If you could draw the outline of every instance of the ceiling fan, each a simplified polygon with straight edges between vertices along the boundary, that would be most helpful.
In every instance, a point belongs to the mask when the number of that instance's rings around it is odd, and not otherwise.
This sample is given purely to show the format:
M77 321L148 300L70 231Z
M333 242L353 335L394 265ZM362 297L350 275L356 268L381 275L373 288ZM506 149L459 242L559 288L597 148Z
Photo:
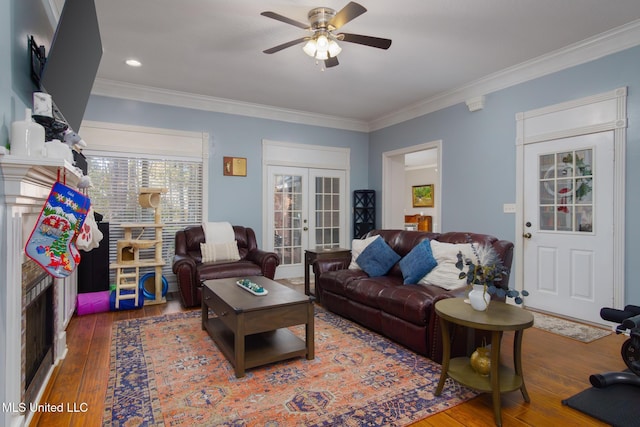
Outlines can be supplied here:
M388 49L393 41L389 39L346 33L335 33L344 25L367 11L366 7L354 2L350 2L344 8L337 12L333 9L326 7L320 7L310 10L308 14L308 24L300 22L270 11L261 12L261 15L310 31L311 35L299 38L262 51L267 54L272 54L289 47L306 42L303 48L305 53L319 61L323 60L326 68L333 67L339 64L337 56L342 50L337 41L349 42L382 49Z

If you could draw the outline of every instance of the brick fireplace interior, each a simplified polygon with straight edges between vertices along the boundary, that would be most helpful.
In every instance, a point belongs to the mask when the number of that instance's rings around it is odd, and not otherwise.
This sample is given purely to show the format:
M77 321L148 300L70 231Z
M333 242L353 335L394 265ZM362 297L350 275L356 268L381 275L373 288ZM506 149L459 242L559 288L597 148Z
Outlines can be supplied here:
M24 397L23 401L27 406L35 401L38 393L43 385L47 375L54 362L53 352L54 336L54 311L53 278L45 272L33 261L29 260L23 264L22 272L23 276L23 317L22 328L23 356L22 377Z

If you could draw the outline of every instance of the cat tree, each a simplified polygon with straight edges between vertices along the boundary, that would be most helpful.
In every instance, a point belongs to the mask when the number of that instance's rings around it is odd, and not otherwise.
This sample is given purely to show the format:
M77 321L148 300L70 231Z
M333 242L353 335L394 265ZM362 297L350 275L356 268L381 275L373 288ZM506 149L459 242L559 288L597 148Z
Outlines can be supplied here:
M163 292L162 269L165 264L162 257L162 230L164 226L160 217L160 195L167 192L167 188L141 188L139 192L139 203L142 208L154 208L154 223L126 223L120 224L124 231L124 238L117 241L117 262L110 265L110 269L116 269L115 309L119 309L121 300L134 299L134 307L138 307L138 303L141 290L139 282L140 278L140 269L155 269L155 280L153 292L155 298L147 300L145 304L158 304L166 302ZM153 239L142 239L145 229L154 228ZM134 237L134 230L137 230L137 237Z

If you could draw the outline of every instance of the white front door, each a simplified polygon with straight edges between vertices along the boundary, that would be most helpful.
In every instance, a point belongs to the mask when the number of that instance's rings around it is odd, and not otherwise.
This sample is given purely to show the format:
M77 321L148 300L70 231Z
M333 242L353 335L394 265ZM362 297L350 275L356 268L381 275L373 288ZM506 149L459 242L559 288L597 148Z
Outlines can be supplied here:
M270 201L267 216L267 236L274 236L266 242L266 249L276 252L282 261L276 271L276 278L302 277L304 273L304 251L309 248L322 247L345 247L347 232L346 171L279 166L268 166L268 200Z
M613 274L614 135L613 131L597 133L529 144L524 147L524 256L524 288L530 292L525 302L528 307L596 323L602 323L599 313L601 308L613 306Z

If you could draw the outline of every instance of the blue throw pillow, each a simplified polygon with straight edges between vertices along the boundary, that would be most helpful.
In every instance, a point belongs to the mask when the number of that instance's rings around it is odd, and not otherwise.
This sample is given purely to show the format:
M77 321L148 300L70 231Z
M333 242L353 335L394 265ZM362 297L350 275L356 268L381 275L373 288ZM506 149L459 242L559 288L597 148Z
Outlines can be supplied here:
M401 258L382 238L378 238L368 245L358 257L356 262L360 267L365 272L371 277L375 277L384 276Z
M401 260L399 265L403 275L404 280L404 284L416 284L427 274L434 268L437 266L437 262L432 253L431 246L428 238L417 245Z

